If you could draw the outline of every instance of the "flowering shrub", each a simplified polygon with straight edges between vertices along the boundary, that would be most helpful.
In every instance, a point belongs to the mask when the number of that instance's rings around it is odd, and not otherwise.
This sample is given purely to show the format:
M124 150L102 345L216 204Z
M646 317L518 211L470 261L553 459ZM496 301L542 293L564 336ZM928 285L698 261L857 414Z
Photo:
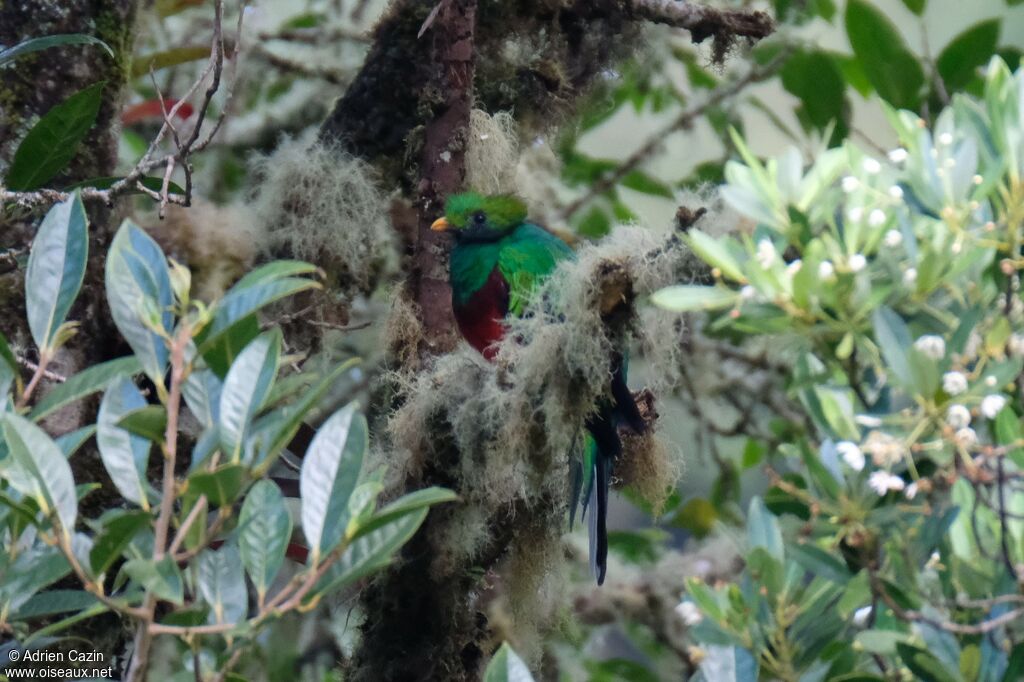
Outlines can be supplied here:
M679 613L701 646L699 679L830 679L1019 680L1024 674L1024 439L1020 377L1024 363L1024 309L1019 294L1024 236L1024 71L1014 75L998 57L988 65L983 100L957 95L931 129L912 112L886 111L902 145L882 159L851 144L821 152L808 170L795 150L762 164L735 135L743 161L728 163L723 198L757 225L740 236L713 238L694 229L688 237L691 248L713 268L713 286L677 285L657 292L654 303L675 311L706 311L709 331L734 340L772 335L792 368L787 389L803 408L804 422L764 461L772 486L749 504L744 572L736 583L711 586L692 580Z

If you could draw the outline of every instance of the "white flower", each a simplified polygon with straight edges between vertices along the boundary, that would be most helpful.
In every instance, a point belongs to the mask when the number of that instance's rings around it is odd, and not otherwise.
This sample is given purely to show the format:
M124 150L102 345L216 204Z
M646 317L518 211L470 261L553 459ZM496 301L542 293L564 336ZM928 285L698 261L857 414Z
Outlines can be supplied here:
M855 471L861 471L865 465L865 456L858 445L849 441L843 441L836 444L836 449L846 463Z
M934 569L940 564L941 557L938 551L933 551L924 567L930 569Z
M960 394L967 390L968 386L967 378L963 373L956 371L953 371L943 374L943 389L947 394L952 396Z
M904 272L903 279L904 284L908 285L912 285L916 282L918 271L914 268L909 268Z
M939 138L939 143L943 145L948 145L952 144L954 139L952 134L947 132L940 135Z
M947 409L946 416L946 422L952 429L959 429L968 426L971 420L971 416L969 411L963 404L954 404Z
M858 609L853 613L852 621L855 626L861 628L866 627L872 612L872 606L868 605Z
M977 435L974 429L969 427L965 427L960 429L955 433L954 437L957 443L964 447L969 447L973 445L977 442Z
M986 386L991 387L995 387L997 384L997 379L994 375L990 375L985 378L984 382Z
M787 273L791 276L795 276L800 270L802 266L802 260L797 259L792 261L787 265L786 269Z
M878 227L882 225L886 222L886 216L884 210L877 208L872 210L868 219L869 225L873 227Z
M914 499L918 491L918 482L913 482L905 488L904 493L905 497L910 500Z
M905 161L908 157L908 151L902 148L897 148L892 150L888 154L888 158L894 163L901 163Z
M834 266L830 261L826 260L819 263L818 272L819 278L826 280L831 278L834 273Z
M1024 356L1024 334L1012 334L1008 341L1008 350L1011 356L1018 357Z
M775 247L772 241L768 239L761 239L757 245L756 258L761 267L767 269L771 267L777 256Z
M903 459L906 452L901 440L889 434L879 430L872 430L863 442L862 449L870 455L874 464L881 467L889 467Z
M858 206L850 209L847 213L848 220L851 222L858 222L862 219L863 215L863 208Z
M881 171L881 165L876 159L868 157L863 160L862 165L863 170L867 173L871 174L875 174Z
M994 419L1004 407L1007 401L1004 395L998 394L990 394L983 399L981 405L981 411L984 416L989 419Z
M756 289L750 285L746 285L741 288L740 293L741 298L748 301L754 299L757 293Z
M846 176L841 180L841 185L844 192L850 193L856 190L859 186L859 181L856 177L850 176Z
M883 470L872 472L868 481L870 487L880 496L884 495L890 491L899 491L904 489L905 485L904 481L900 477Z
M899 230L891 229L884 234L884 245L890 248L894 248L902 244L903 236Z
M945 355L946 349L944 340L941 336L933 335L923 335L914 342L914 347L924 355L929 358L935 360L941 360Z
M690 627L697 625L703 620L703 616L698 607L693 602L687 601L683 601L674 609L684 624Z
M851 256L848 261L848 266L851 271L855 273L859 272L864 269L867 263L865 256L858 253Z
M904 197L904 192L900 186L896 185L892 185L888 191L889 194L893 199L900 200Z

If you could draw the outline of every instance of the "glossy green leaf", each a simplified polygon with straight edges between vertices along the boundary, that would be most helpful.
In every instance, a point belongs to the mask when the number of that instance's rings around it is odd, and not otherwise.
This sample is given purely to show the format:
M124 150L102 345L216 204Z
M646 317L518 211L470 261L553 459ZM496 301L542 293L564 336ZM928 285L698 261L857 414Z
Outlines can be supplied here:
M148 405L131 410L124 414L116 424L122 429L157 444L161 443L165 440L167 421L167 411L162 405Z
M74 34L60 34L28 39L5 49L0 49L0 68L23 55L55 47L73 45L94 45L103 49L113 59L114 54L110 47L103 41L91 35L78 33Z
M225 379L219 400L219 431L223 452L230 461L238 461L241 457L246 436L250 430L253 417L263 404L271 389L276 376L281 344L281 334L279 329L275 329L256 338L246 347L231 366Z
M952 93L964 89L976 75L979 69L986 64L995 52L998 45L1001 27L1001 19L991 19L971 26L954 38L942 51L937 58L936 66L948 92Z
M50 109L29 131L16 150L6 176L7 189L18 191L27 191L39 188L64 169L74 157L80 144L94 124L102 101L102 95L106 82L101 81L86 88Z
M88 425L62 435L56 438L55 441L66 458L70 458L86 441L96 433L96 425Z
M778 521L774 515L767 509L759 496L754 496L749 504L747 520L747 536L748 544L752 547L762 547L780 562L784 557L783 541Z
M33 339L40 349L52 349L58 330L64 322L83 282L88 254L88 221L80 196L75 192L70 198L53 206L43 220L32 243L25 279L27 316Z
M211 472L203 471L193 473L189 478L189 487L190 491L207 496L211 506L218 507L232 504L241 493L247 481L247 471L245 467L239 464L226 464Z
M46 516L55 513L60 523L61 530L66 536L71 537L77 517L77 500L71 468L57 444L36 425L24 418L12 413L2 415L2 429L9 453L8 457L0 461L0 474L14 489L33 498Z
M239 520L239 549L242 562L257 591L261 603L282 565L292 530L292 520L277 484L265 479L253 484L243 504Z
M908 49L900 32L890 19L867 0L848 0L845 18L845 26L852 48L867 78L881 97L897 108L916 110L925 81L924 72L916 56Z
M101 403L97 421L97 441L103 463L115 486L125 499L148 510L150 492L146 474L151 446L150 441L123 428L120 423L125 416L146 407L145 398L131 380L123 377L108 388Z
M90 552L90 564L95 575L100 575L106 572L123 553L137 534L153 522L153 517L149 512L138 510L115 510L106 514L100 519L101 529L97 532L93 546Z
M97 603L96 597L90 593L80 590L51 590L37 594L26 601L12 616L12 620L20 620L37 618L85 609Z
M910 11L919 16L923 14L927 4L927 0L902 0L903 3Z
M237 623L246 616L248 601L241 559L237 548L229 543L216 550L205 550L198 559L198 589L203 598L211 608L210 619L211 623Z
M735 646L712 645L706 648L705 656L700 664L700 670L707 682L754 682L758 679L758 662L747 649Z
M822 51L797 51L787 59L782 67L781 76L782 83L786 90L800 99L801 122L808 128L823 130L834 121L842 121L846 113L846 105L845 96L846 84L842 73L829 56Z
M28 416L34 421L38 421L64 406L102 390L115 380L137 374L143 370L136 356L126 356L91 366L71 377L65 382L50 389L30 412Z
M321 426L307 450L300 473L301 523L314 562L340 542L348 525L348 499L360 479L365 451L368 446L368 431L365 417L357 412L353 404L338 411Z
M173 320L170 308L174 301L166 259L158 244L144 231L127 219L117 232L109 250L106 263L106 293L112 316L119 331L131 347L146 373L154 383L163 384L168 358L168 350L163 335L169 335ZM155 325L160 333L154 331L150 325Z
M324 579L316 588L317 593L324 594L339 590L372 573L388 565L396 553L413 535L426 517L429 510L422 508L407 513L354 540L339 560L331 566Z
M150 559L134 559L126 562L122 569L128 576L142 587L149 593L164 601L179 605L183 604L184 594L184 588L182 574L174 560L170 556L166 556L162 559L155 562Z
M441 503L456 501L460 499L453 491L439 487L430 487L407 494L388 504L373 514L372 518L361 524L353 535L354 539L363 536L412 512L427 508Z
M711 266L720 270L725 277L740 282L745 279L739 264L728 250L722 241L704 233L699 230L691 230L687 235L688 243L695 253Z

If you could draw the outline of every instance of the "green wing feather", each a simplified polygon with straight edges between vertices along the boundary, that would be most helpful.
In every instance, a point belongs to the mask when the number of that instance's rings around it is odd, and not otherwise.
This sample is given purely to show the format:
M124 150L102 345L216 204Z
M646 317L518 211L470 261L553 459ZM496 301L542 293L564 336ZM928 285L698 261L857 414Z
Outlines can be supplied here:
M526 306L539 283L552 272L560 261L574 258L574 253L565 242L538 226L528 223L523 223L510 235L502 241L502 246L498 256L498 267L509 287L509 313L520 316Z

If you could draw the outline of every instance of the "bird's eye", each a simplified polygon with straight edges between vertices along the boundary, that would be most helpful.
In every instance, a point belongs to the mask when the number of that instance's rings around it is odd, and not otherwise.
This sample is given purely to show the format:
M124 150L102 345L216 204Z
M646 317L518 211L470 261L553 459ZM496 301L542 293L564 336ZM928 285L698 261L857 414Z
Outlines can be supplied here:
M482 212L478 212L473 215L474 222L478 225L483 225L486 221L486 215Z

